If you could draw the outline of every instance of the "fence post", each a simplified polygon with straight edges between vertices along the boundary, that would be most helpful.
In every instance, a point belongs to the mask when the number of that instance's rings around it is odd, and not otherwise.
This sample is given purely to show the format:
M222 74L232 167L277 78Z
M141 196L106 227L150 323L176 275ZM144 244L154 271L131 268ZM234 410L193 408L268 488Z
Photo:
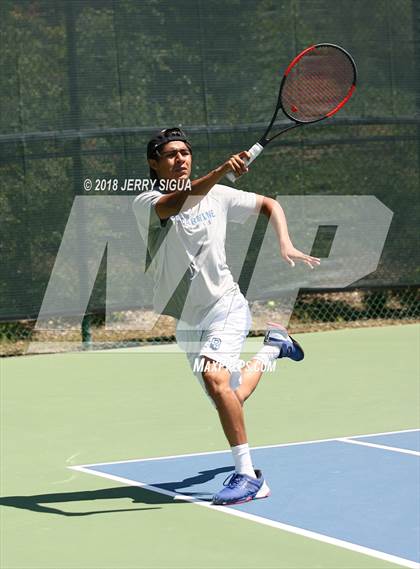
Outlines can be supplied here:
M74 8L74 3L70 0L65 5L66 38L67 48L67 65L69 96L70 115L69 118L69 126L77 132L78 136L74 137L72 144L73 180L73 191L75 196L83 194L82 188L83 174L82 152L80 135L81 121L80 105L78 88L77 55L76 34ZM84 349L90 349L92 341L90 324L91 320L90 315L86 313L82 321L81 330L82 341ZM79 209L79 215L78 248L82 251L86 238L86 221L83 207ZM78 267L81 284L80 290L88 286L88 280L87 275L88 268L85 262L82 260ZM80 260L85 257L81 253Z

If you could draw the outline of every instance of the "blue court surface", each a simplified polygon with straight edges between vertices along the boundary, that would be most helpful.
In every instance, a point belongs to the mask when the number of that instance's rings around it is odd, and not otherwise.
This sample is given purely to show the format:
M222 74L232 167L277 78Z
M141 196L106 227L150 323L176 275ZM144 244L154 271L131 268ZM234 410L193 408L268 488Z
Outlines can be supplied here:
M232 507L215 507L210 502L213 494L221 488L224 480L233 472L231 456L229 451L117 462L71 467L78 470L134 485L139 485L180 500L184 499L227 513L357 551L409 567L415 567L420 560L420 430L407 431L298 443L293 443L254 448L252 454L255 466L261 469L271 489L271 497Z

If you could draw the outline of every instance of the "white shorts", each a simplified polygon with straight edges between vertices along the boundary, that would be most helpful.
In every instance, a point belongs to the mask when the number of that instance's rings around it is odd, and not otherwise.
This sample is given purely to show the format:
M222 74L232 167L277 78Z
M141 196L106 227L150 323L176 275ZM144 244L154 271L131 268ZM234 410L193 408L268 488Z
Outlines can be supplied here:
M231 371L230 385L233 390L237 389L241 384L240 357L244 342L250 330L252 319L247 301L241 293L236 292L223 296L209 311L206 317L196 326L192 326L182 321L177 322L176 339L179 346L186 354L193 372L206 392L201 370L196 370L202 358L206 357L219 363Z

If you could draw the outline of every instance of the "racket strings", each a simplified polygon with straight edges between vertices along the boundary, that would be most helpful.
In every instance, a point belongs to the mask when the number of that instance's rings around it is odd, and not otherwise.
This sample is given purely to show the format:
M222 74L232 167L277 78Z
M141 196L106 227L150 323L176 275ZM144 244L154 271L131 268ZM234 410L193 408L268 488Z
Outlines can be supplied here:
M313 50L301 58L289 72L284 83L281 95L282 106L288 115L293 119L304 122L310 122L322 119L336 108L348 95L354 83L355 73L353 65L349 57L342 51L334 47L323 47Z

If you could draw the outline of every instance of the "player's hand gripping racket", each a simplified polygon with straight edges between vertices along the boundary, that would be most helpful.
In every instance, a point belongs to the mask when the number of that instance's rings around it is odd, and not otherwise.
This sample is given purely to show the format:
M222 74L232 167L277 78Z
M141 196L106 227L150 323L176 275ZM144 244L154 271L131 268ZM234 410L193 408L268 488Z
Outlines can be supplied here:
M357 74L356 65L349 53L342 48L333 44L323 43L309 47L296 56L287 68L281 82L276 108L270 123L261 139L249 149L250 159L245 160L248 166L262 151L267 144L282 134L296 127L320 121L333 115L349 100L355 90ZM293 123L274 135L269 136L280 109ZM235 182L236 176L232 171L226 175L230 181Z

